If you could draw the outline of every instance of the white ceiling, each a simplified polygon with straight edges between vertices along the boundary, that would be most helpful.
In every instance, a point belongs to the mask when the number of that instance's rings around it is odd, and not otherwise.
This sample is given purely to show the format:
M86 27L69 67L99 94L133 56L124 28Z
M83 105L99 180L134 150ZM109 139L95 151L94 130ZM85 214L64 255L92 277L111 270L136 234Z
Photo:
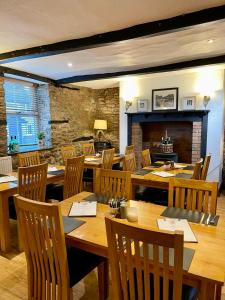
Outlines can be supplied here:
M146 22L167 18L189 12L224 4L224 1L210 0L191 0L187 1L167 0L143 0L139 1L133 0L72 0L58 1L48 0L44 1L26 0L0 0L0 4L4 2L0 10L0 53L61 41L88 36L95 34L119 29ZM115 43L109 46L53 56L15 62L3 65L16 69L55 79L73 76L135 69L166 64L175 62L219 55L225 53L225 22L218 22L204 25L182 31L149 38L143 38ZM212 44L207 43L207 39L215 39ZM68 67L67 62L72 62L73 67Z

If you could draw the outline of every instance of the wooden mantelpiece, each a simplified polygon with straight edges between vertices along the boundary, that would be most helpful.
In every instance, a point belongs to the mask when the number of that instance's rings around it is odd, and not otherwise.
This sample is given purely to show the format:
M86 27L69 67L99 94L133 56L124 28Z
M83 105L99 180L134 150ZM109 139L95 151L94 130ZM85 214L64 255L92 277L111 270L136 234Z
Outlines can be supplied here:
M191 111L172 111L148 112L126 113L128 118L127 120L128 124L128 144L131 144L132 138L132 124L135 123L141 123L166 122L185 122L183 121L192 122L201 122L202 126L201 133L201 155L203 158L206 154L207 136L208 115L209 111L207 110L193 110Z

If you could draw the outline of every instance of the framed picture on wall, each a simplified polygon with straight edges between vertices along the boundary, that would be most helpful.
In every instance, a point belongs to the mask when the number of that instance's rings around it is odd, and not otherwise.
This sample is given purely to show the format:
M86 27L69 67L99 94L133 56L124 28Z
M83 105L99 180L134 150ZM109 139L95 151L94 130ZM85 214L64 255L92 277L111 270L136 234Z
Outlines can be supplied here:
M152 90L152 111L165 111L163 110L172 111L176 111L178 107L178 88L167 88L163 89L156 89Z
M192 96L188 97L184 97L183 100L183 110L195 110L196 106L196 98L195 96Z
M146 99L142 100L137 100L137 111L140 112L147 112L148 108L148 100Z

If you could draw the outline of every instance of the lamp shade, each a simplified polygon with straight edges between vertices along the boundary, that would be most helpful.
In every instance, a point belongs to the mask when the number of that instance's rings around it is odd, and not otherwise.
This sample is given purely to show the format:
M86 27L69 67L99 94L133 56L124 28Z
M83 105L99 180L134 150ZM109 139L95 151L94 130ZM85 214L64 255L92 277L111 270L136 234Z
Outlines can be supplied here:
M94 125L94 129L101 130L107 130L107 120L95 120Z

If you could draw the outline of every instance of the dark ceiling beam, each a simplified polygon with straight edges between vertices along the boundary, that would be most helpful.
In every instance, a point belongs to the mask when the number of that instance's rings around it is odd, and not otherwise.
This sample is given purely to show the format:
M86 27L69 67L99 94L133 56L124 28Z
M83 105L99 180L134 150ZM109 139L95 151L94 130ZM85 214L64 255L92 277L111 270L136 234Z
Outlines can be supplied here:
M57 84L65 84L85 81L89 81L103 79L121 77L119 76L133 75L137 75L166 72L173 71L174 71L196 67L208 65L225 63L225 55L221 55L221 56L197 59L188 61L186 61L175 63L165 65L161 65L157 66L131 70L127 71L122 71L110 73L94 74L89 75L75 76L56 80Z
M218 21L224 19L225 19L225 5L210 8L195 12L189 13L166 19L146 23L137 25L127 28L105 33L98 34L93 36L59 42L51 44L34 47L0 54L0 64L41 57L49 56L71 52L95 48L105 46L113 43L147 36L145 37L155 36L178 31L191 27L200 25L205 23Z
M52 79L45 77L30 73L27 72L14 69L2 66L0 66L0 75L4 76L5 74L9 74L22 77L25 78L33 79L42 82L56 85L56 81Z

